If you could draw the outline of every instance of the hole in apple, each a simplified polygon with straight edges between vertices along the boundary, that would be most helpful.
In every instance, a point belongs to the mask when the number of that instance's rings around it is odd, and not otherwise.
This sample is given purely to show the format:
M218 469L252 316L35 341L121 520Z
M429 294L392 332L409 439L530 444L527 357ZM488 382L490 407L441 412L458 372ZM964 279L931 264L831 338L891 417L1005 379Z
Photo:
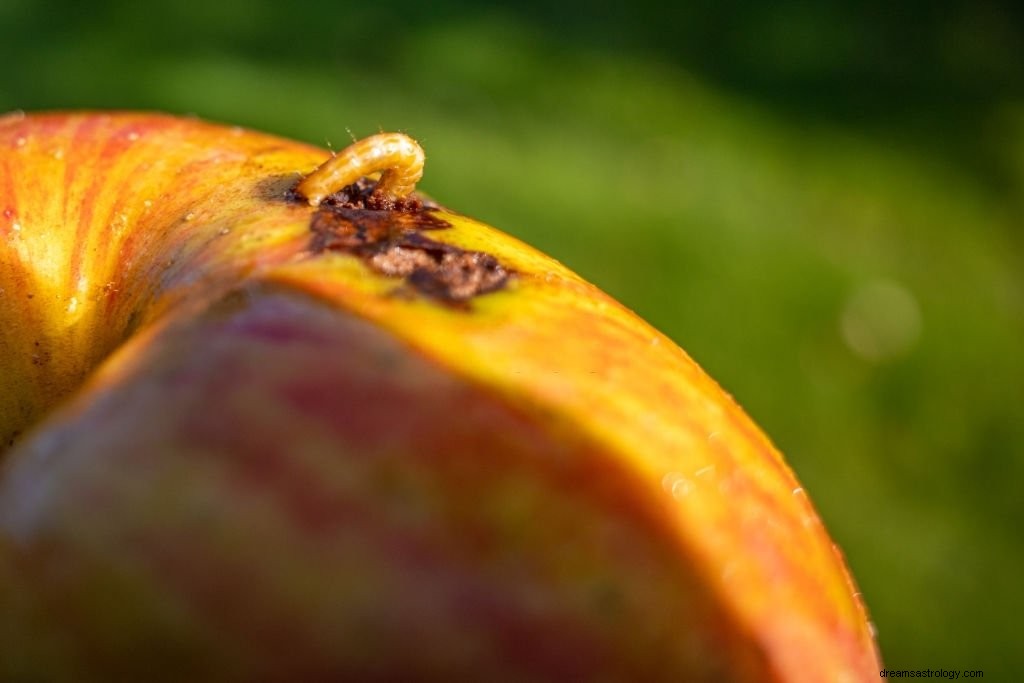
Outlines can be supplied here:
M396 212L402 214L421 214L425 209L438 208L438 205L418 195L411 194L404 197L387 196L375 192L377 181L364 177L324 198L319 205L320 209L331 208ZM289 194L289 199L304 204L308 203L306 199L292 188Z

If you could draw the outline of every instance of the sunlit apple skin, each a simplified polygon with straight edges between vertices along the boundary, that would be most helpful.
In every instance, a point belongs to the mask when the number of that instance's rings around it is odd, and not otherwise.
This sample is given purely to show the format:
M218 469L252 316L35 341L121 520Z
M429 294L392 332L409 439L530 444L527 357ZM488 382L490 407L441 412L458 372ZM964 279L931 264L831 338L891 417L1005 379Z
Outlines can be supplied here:
M395 280L373 273L354 256L310 251L310 209L287 192L326 156L321 150L261 134L159 115L86 113L4 117L0 123L0 376L5 377L0 429L10 441L0 478L0 680L380 680L875 681L880 665L862 603L837 551L791 471L757 427L677 346L578 276L507 235L452 212L434 212L452 225L431 238L493 255L517 274L509 286L456 308L422 296L395 296Z

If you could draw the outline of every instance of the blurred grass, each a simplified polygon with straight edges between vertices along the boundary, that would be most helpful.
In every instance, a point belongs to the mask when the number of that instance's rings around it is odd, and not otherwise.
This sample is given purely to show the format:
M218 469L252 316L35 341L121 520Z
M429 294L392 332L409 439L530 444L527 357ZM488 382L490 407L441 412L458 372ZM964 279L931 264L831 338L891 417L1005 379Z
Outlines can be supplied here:
M677 340L742 403L787 454L847 556L873 614L886 663L892 668L979 668L1000 680L1024 680L1024 660L1015 626L1023 611L1020 483L1024 478L1024 32L1012 3L951 3L945 11L923 1L901 6L782 2L773 8L740 2L666 10L642 0L627 10L583 11L584 5L522 5L500 11L454 0L425 6L219 0L156 6L121 1L87 5L6 0L0 6L0 108L142 108L194 114L338 147L381 128L409 131L427 147L428 165L423 188L444 203L511 232L564 261Z

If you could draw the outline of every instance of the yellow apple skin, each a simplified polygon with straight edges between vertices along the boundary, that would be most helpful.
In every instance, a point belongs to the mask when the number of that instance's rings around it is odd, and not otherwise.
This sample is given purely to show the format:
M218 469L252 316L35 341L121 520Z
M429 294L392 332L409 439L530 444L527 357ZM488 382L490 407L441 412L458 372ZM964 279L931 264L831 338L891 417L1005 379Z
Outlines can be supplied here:
M0 680L162 680L227 681L346 680L869 681L881 668L864 607L839 553L782 456L734 402L679 348L619 304L556 262L497 230L441 208L428 213L451 227L429 232L432 240L493 255L515 275L506 287L456 307L407 290L352 255L315 250L310 228L315 211L288 192L327 155L322 150L249 131L154 114L75 113L0 118L0 431L8 447L0 476Z

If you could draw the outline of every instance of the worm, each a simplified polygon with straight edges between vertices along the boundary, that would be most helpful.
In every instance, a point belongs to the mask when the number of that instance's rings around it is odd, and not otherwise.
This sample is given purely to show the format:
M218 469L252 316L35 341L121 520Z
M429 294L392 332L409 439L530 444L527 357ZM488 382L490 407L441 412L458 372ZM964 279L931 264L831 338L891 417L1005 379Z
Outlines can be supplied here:
M296 188L296 192L306 198L311 206L316 207L327 197L370 173L381 171L381 176L374 190L374 194L394 198L402 198L411 193L422 176L425 157L423 150L414 139L402 133L380 133L357 141L329 159L302 180Z

